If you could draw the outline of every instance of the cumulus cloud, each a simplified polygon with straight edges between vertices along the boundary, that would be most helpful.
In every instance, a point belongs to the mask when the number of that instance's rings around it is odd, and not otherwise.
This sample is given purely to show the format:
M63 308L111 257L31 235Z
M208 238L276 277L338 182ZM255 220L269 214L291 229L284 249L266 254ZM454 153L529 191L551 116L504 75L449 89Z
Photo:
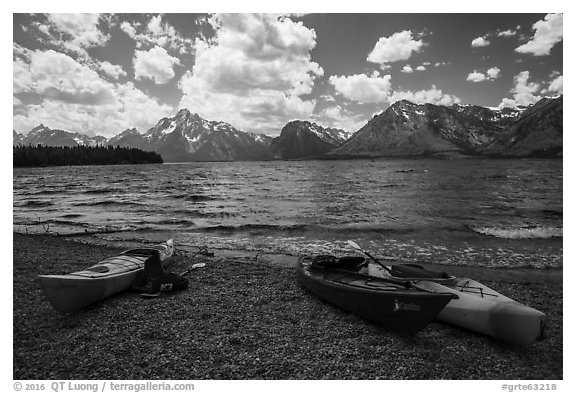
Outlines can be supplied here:
M474 72L469 73L466 79L467 81L471 81L475 83L481 82L485 80L486 80L486 76L484 73L476 71L472 71Z
M136 39L137 38L137 34L136 30L129 22L125 21L120 24L120 29L125 32L128 36L134 39Z
M429 62L425 62L415 68L408 64L403 67L400 71L400 72L407 73L412 73L416 71L421 71L419 72L425 71L428 69L426 68L432 64Z
M126 128L135 126L145 130L153 125L161 116L169 114L173 110L170 106L162 105L136 88L132 83L121 84L111 83L101 78L96 71L85 65L79 63L68 55L51 50L44 51L38 50L33 51L15 47L15 57L13 69L14 91L36 94L40 103L28 105L13 118L14 128L20 132L26 132L40 123L53 127L84 132L90 135L101 134L111 136Z
M224 120L243 130L274 133L288 121L298 118L310 117L316 105L314 100L305 100L300 97L311 93L316 77L323 75L323 69L310 59L310 52L316 44L316 33L299 22L295 22L286 16L267 14L216 14L207 20L214 29L214 36L211 40L197 39L195 47L196 54L194 67L181 78L179 86L183 94L180 106L186 107L206 118Z
M102 61L99 66L101 71L102 71L107 75L115 79L117 79L122 76L126 76L127 74L120 65L114 65L106 61Z
M522 71L514 77L514 87L510 90L513 94L513 98L504 98L498 108L508 107L527 106L540 100L542 97L536 94L540 89L540 84L535 82L529 82L530 76L529 71Z
M490 79L495 79L499 77L500 76L500 72L501 70L497 67L492 67L488 69L486 73Z
M401 70L401 72L406 73L413 73L414 71L414 69L409 65L405 65Z
M548 88L546 92L559 94L563 94L563 75L558 75L551 81Z
M421 40L414 39L411 30L406 30L404 31L395 33L389 37L381 37L375 45L373 49L367 57L367 61L374 63L383 64L410 59L413 53L419 52L425 43Z
M497 36L500 37L504 37L506 38L514 36L517 34L517 28L516 30L508 29L509 30L499 31L497 32Z
M468 74L466 80L469 81L476 83L492 80L499 78L501 70L497 67L491 67L484 73L476 70Z
M424 104L429 103L431 104L447 106L462 102L459 98L453 95L443 93L441 89L439 89L433 84L430 89L426 90L412 91L395 91L391 96L389 101L391 104L397 101L403 100L407 100L417 104Z
M368 116L361 114L354 114L339 105L325 108L316 115L314 119L315 122L325 127L339 128L349 132L355 132L365 125L369 118Z
M192 52L194 44L194 40L189 38L185 38L180 35L176 29L167 22L163 20L161 15L157 15L151 17L147 24L133 23L125 21L119 24L120 29L137 42L137 48L141 49L149 47L150 45L163 47L182 54Z
M89 68L80 64L68 55L52 50L46 51L29 51L27 62L19 58L15 60L13 69L14 71L13 78L16 92L32 92L49 97L54 100L83 103L90 105L96 105L111 102L113 98L110 85L100 78L96 72Z
M69 14L59 13L47 14L48 25L39 24L39 29L50 36L50 29L54 31L52 38L52 43L66 50L88 57L86 49L95 46L101 46L106 43L109 37L102 32L98 26L100 22L100 14L82 13Z
M438 105L450 105L454 103L459 103L460 99L456 96L444 93L434 85L428 90L411 91L409 90L393 90L391 83L391 76L387 75L380 77L376 71L370 76L363 74L348 76L334 76L330 77L330 82L335 88L337 92L346 98L362 103L393 103L400 100L408 100L419 104L426 103L430 103Z
M165 84L175 76L174 66L180 64L179 59L169 55L167 51L164 48L156 46L147 51L136 50L134 59L133 61L136 80L149 79L153 81L157 84Z
M27 92L32 90L34 86L34 81L28 63L22 58L18 57L13 60L13 93L17 94L18 93Z
M13 106L18 106L22 105L22 103L20 99L16 97L13 96Z
M563 14L547 14L544 19L536 22L532 26L535 31L533 37L526 43L516 48L515 51L521 53L528 53L537 56L549 55L551 50L557 42L563 41Z
M477 37L471 42L471 46L474 47L484 47L490 45L490 42L484 37Z
M391 90L391 76L387 75L380 77L376 71L370 76L363 74L359 74L348 76L330 76L329 81L335 88L337 92L346 98L363 103L381 103L387 101Z

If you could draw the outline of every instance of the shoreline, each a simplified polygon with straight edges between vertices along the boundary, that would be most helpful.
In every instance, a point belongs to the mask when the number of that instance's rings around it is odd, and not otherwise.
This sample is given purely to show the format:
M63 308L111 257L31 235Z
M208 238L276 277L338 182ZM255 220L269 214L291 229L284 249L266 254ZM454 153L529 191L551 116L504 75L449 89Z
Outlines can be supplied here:
M13 233L13 379L217 379L533 379L563 379L563 269L487 268L422 264L427 267L474 278L502 293L547 314L547 338L528 347L514 346L435 321L416 336L407 336L387 330L334 307L314 297L298 284L294 269L282 255L272 259L263 254L256 260L249 254L238 256L217 252L215 257L193 258L177 251L168 271L181 272L195 262L205 262L207 266L188 275L191 289L153 299L143 299L136 293L124 292L70 315L57 313L45 299L34 279L38 274L68 272L87 267L122 250L68 240L64 237L25 235Z

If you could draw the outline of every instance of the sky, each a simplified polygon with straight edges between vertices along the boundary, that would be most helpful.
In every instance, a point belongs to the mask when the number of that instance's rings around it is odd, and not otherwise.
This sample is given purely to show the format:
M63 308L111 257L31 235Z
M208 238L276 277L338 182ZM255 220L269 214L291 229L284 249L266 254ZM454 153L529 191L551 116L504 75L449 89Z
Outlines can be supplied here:
M293 120L309 120L325 127L335 127L354 132L398 100L441 105L470 104L499 108L530 105L543 97L563 94L563 15L551 13L461 14L374 13L248 14L85 14L34 14L14 13L13 18L13 129L25 134L41 123L51 128L111 137L133 126L143 133L163 118L174 116L179 109L186 108L208 120L224 121L243 131L278 135L285 124Z

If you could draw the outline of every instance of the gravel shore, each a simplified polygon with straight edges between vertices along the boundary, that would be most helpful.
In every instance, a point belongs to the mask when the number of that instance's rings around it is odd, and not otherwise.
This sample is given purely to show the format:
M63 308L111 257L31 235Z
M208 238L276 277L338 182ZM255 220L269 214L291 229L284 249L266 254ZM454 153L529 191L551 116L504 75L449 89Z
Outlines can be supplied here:
M160 379L164 380L235 379L503 379L563 379L563 301L562 270L501 271L497 269L446 267L449 272L474 277L504 294L547 314L547 338L528 347L514 346L435 321L417 335L407 336L387 330L336 308L314 297L298 284L294 268L240 257L222 256L195 258L177 252L169 271L182 272L194 262L206 262L207 266L190 273L190 290L145 300L136 293L125 292L70 315L61 314L52 309L35 280L38 274L69 272L82 269L120 251L116 249L70 241L60 237L13 234L13 379L31 379Z

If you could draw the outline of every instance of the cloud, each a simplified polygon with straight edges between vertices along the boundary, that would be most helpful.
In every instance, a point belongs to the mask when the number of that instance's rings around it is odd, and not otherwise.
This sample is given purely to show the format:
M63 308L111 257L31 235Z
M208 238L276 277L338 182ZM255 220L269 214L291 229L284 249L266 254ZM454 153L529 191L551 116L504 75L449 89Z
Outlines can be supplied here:
M157 15L152 17L147 26L149 32L153 35L159 36L163 34L165 30L166 29L162 27L162 20L161 15ZM173 29L170 25L170 27L173 32Z
M389 102L392 103L402 100L407 100L417 104L421 104L430 103L430 104L447 106L462 102L459 98L453 95L443 93L441 89L439 89L433 84L429 90L420 90L415 92L409 91L395 91L391 96Z
M335 88L337 92L346 98L362 103L393 103L397 101L405 99L419 104L426 103L430 103L438 105L449 105L460 102L460 99L456 96L444 93L434 85L428 90L411 91L393 90L391 84L391 76L387 75L380 77L376 71L370 76L363 74L348 76L330 76L330 82Z
M230 92L215 90L209 83L188 72L180 79L179 86L184 95L179 106L188 108L192 111L198 113L203 117L212 120L223 120L242 130L247 131L269 133L276 134L289 120L308 118L312 113L317 103L313 100L305 101L296 96L288 96L280 90L264 89L249 89L247 95L242 95L237 92Z
M486 76L484 73L476 71L469 73L466 79L467 81L471 81L475 83L481 82L485 80L486 80Z
M129 22L125 21L120 24L120 29L125 32L128 36L134 39L136 39L137 38L137 34L136 30Z
M34 81L30 69L29 64L23 59L18 57L13 60L13 94L32 91L34 85Z
M16 97L13 96L13 106L18 106L22 105L22 104L21 100Z
M80 13L71 14L59 13L46 15L49 27L45 25L39 24L38 28L46 34L50 34L49 28L55 32L52 36L52 44L56 45L66 50L88 57L87 48L104 45L110 37L106 35L99 29L98 25L100 22L100 14Z
M426 68L432 64L429 62L425 62L415 68L408 64L403 67L400 71L400 72L407 73L412 73L416 71L421 71L419 72L425 71L428 69Z
M401 70L401 72L406 73L413 73L414 71L414 69L409 65L405 65Z
M484 47L490 45L490 42L484 37L477 37L471 42L471 46L474 47Z
M549 93L563 94L563 75L558 75L551 81L547 90L545 92Z
M152 99L136 88L130 83L119 85L115 91L116 100L114 104L110 105L90 106L54 100L44 100L41 104L27 105L25 114L19 114L13 117L14 130L26 133L34 127L41 123L52 128L81 132L91 136L98 135L109 137L116 135L124 129L135 127L141 131L148 129L157 122L159 118L173 114L173 108L159 104L156 100Z
M137 49L143 49L152 46L158 46L169 49L180 54L189 53L193 53L194 40L190 38L183 38L173 26L163 20L161 15L157 15L151 17L147 24L131 23L125 20L119 24L120 29L137 42Z
M50 36L50 28L48 25L37 22L34 22L33 25L42 33L47 36Z
M328 94L325 94L320 96L320 98L324 100L326 102L334 102L335 100L335 99L332 95Z
M361 128L370 118L362 114L356 115L338 105L326 108L325 108L316 115L314 121L325 127L339 128L351 132L355 132Z
M120 65L114 65L106 61L104 61L100 63L100 70L104 72L107 75L115 79L117 79L122 76L126 76L127 74Z
M487 73L480 72L476 70L468 74L466 80L469 81L476 83L492 80L499 78L501 70L497 67L491 67L485 72Z
M387 75L380 77L376 71L370 76L363 74L359 74L348 76L330 76L329 81L335 88L337 92L346 98L363 103L378 103L387 102L391 88L391 76Z
M14 62L13 70L14 92L33 92L53 99L90 105L97 105L110 102L113 98L110 85L99 77L97 73L91 69L80 64L69 56L52 50L44 51L28 51L26 61L18 57Z
M323 69L316 63L311 61L310 52L316 45L316 33L299 22L295 22L286 16L269 14L215 14L206 21L214 30L214 37L209 40L198 38L195 45L195 65L180 80L179 86L183 94L180 106L186 107L206 118L226 121L243 130L275 133L291 120L309 117L315 108L315 100L300 98L311 93L316 77L323 75Z
M517 34L517 29L515 30L509 29L507 30L501 31L497 31L497 36L500 37L504 37L506 38L514 36Z
M174 65L179 65L180 63L178 58L170 56L164 48L156 46L147 51L136 50L133 62L134 66L136 80L149 79L153 81L157 84L165 84L175 76Z
M373 49L367 57L367 61L374 63L383 64L409 59L413 53L419 52L424 45L423 41L413 39L412 33L409 29L404 31L395 33L389 37L382 37L378 40Z
M486 73L490 79L495 79L499 77L500 76L500 72L501 70L497 67L492 67L488 69Z
M540 100L542 97L534 94L540 90L540 84L533 82L529 82L530 75L529 71L522 71L514 77L514 87L510 90L513 94L513 98L504 98L498 108L508 107L527 106Z
M51 50L44 51L38 50L33 51L15 46L13 68L14 92L30 93L34 95L36 104L28 104L13 118L14 128L20 132L26 132L41 122L50 127L83 132L89 135L102 134L109 136L116 134L126 128L135 126L142 130L150 127L162 116L172 112L173 108L159 103L139 90L131 83L121 84L111 83L101 78L96 71L86 65L79 63L68 55Z
M536 22L532 26L535 31L534 36L526 43L516 48L515 51L521 53L527 53L539 56L549 55L551 50L557 42L563 41L563 14L547 14L544 19Z

